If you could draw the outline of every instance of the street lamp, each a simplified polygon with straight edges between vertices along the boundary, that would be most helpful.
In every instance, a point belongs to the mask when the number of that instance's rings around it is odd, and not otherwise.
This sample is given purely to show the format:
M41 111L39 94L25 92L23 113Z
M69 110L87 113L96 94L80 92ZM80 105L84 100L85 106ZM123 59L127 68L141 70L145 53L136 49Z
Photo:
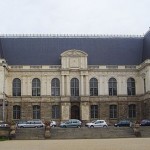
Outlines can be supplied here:
M4 73L3 76L4 74L3 81L4 79L3 84L3 102L2 107L3 117L3 121L5 121L5 74L6 64L7 63L3 62Z

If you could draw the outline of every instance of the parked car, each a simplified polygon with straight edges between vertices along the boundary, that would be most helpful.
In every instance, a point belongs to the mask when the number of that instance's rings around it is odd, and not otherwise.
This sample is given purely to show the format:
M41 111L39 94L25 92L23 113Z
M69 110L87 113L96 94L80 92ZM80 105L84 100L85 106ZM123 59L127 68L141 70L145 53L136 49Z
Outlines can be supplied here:
M60 127L67 128L73 128L74 127L81 128L81 124L82 124L80 120L74 119L70 119L70 120L63 122L60 124Z
M50 127L56 127L57 124L56 121L51 121L50 123Z
M85 123L87 124L84 126L92 128L97 127L108 127L108 126L105 120L96 120L89 123Z
M45 127L45 126L41 120L30 120L28 121L18 122L17 127L22 128L38 128Z
M132 123L131 122L130 120L122 120L117 123L113 125L116 127L130 127Z
M140 126L150 126L150 120L146 119L145 119L141 121Z
M1 121L0 122L0 128L9 128L10 126L7 122Z

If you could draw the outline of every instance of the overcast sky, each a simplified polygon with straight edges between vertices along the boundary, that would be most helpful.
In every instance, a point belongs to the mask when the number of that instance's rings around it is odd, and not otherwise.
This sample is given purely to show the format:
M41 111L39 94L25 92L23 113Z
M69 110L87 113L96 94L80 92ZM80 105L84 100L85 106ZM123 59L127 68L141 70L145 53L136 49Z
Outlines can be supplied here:
M137 35L142 35L149 30L150 24L150 0L0 0L0 34L121 34L130 35L128 34Z

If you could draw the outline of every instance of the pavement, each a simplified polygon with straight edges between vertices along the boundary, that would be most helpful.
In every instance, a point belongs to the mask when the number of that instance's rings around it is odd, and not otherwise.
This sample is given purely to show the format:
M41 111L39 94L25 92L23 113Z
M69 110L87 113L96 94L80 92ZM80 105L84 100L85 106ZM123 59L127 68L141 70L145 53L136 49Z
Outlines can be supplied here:
M150 148L150 138L122 138L118 139L82 139L64 140L17 140L1 141L0 144L0 150L149 150Z

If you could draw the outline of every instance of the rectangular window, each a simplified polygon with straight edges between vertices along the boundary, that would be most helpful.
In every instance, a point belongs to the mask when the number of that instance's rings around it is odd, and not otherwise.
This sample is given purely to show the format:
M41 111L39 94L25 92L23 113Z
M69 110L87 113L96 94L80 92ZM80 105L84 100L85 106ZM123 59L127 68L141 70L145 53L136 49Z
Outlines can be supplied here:
M59 119L60 117L60 106L58 105L53 105L52 108L52 118L55 119Z
M98 105L91 105L91 118L93 119L97 119L98 117Z
M117 118L117 105L110 105L109 110L110 118Z

